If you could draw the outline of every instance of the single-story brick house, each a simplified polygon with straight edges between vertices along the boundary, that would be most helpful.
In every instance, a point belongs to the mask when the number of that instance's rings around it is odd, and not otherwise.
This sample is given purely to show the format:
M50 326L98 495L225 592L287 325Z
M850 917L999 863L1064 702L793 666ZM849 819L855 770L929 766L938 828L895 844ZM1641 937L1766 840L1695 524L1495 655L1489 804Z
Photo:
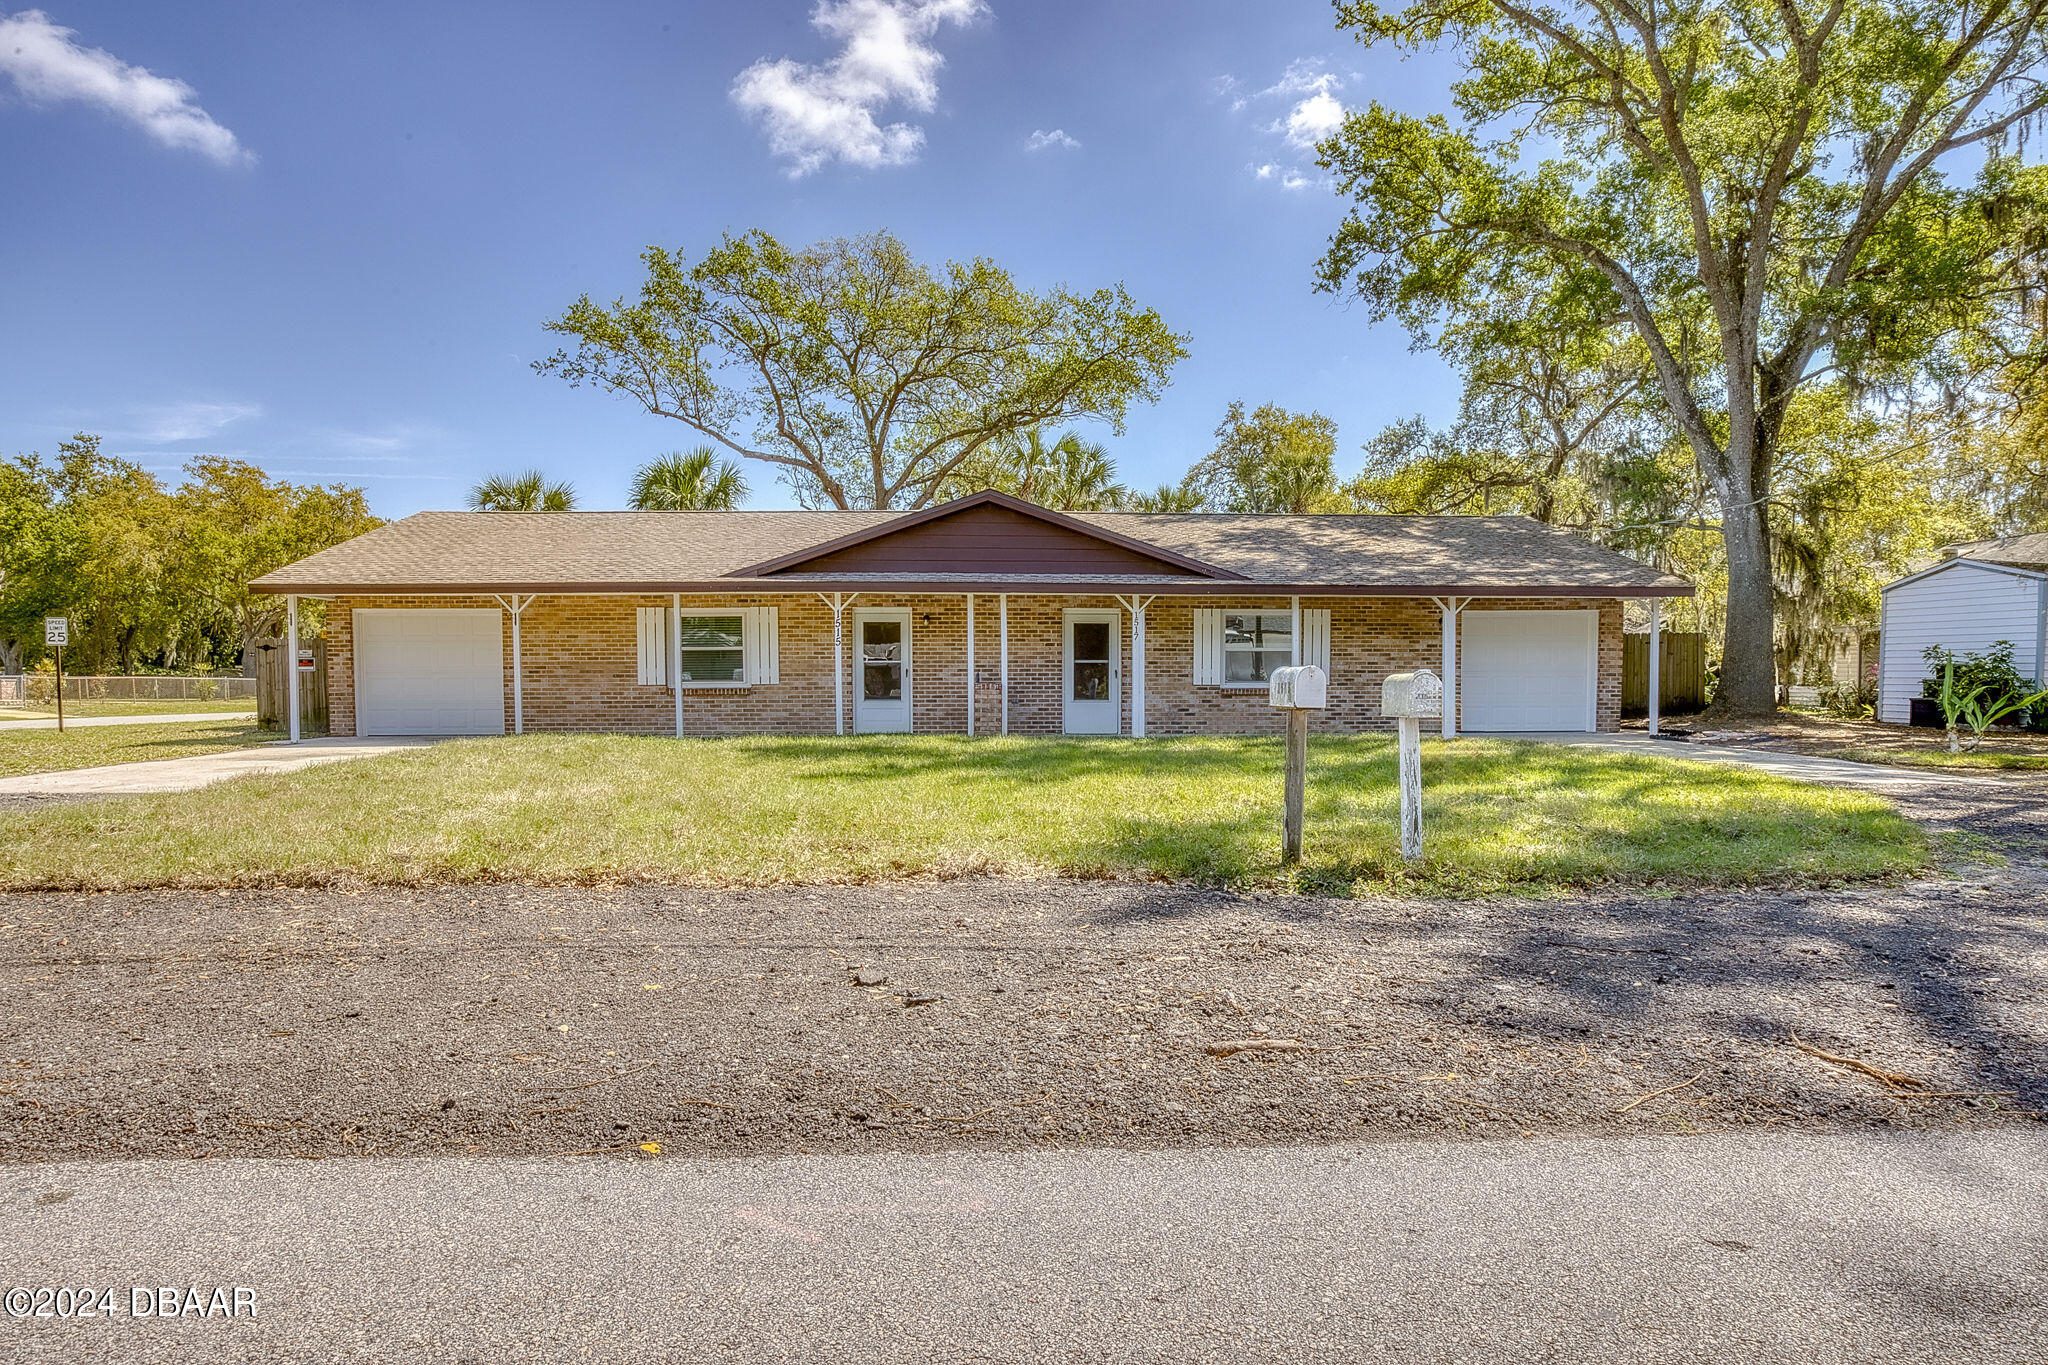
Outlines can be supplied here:
M1379 684L1388 672L1439 666L1447 680L1445 732L1615 729L1619 712L1623 599L1690 596L1691 584L1524 517L1060 513L989 491L915 512L801 511L488 513L422 512L255 579L253 589L287 596L295 635L297 597L326 599L330 730L338 735L485 734L534 730L704 735L873 732L1175 735L1272 731L1266 681L1273 667L1312 661L1329 670L1329 707L1316 724L1343 732L1380 729Z

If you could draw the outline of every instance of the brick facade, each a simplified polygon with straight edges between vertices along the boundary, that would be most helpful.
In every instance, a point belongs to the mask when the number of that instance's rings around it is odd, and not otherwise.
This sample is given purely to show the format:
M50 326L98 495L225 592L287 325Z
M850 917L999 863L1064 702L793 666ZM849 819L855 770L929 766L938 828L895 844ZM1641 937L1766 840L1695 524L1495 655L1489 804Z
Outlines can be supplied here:
M526 730L673 734L674 690L638 683L635 608L670 605L667 596L543 596L525 609L522 619L523 706ZM816 594L684 596L684 614L762 605L779 608L779 682L740 688L684 688L683 731L695 735L830 734L834 731L832 611ZM1325 732L1355 732L1392 728L1378 710L1379 684L1388 672L1441 667L1441 616L1429 601L1409 598L1304 597L1301 605L1332 611L1329 707L1314 722ZM1288 598L1162 598L1147 607L1146 725L1149 735L1274 732L1281 726L1263 691L1192 684L1193 609L1286 610ZM966 602L959 594L863 594L846 612L846 639L853 640L853 612L860 607L903 607L912 612L911 722L918 733L964 733L967 728ZM1059 734L1063 727L1063 612L1068 607L1118 608L1114 596L1009 596L1010 730L1022 734ZM330 730L338 736L355 734L355 664L352 612L356 608L466 607L498 609L503 617L506 730L513 728L511 616L491 597L338 597L327 612ZM1598 609L1597 727L1618 728L1623 642L1619 599L1495 599L1471 601L1465 612L1507 609ZM990 686L999 680L1001 629L997 597L975 597L975 674ZM1120 610L1123 730L1130 731L1132 676L1130 615ZM977 733L997 733L1000 708L990 705L976 716ZM853 727L852 678L846 688L847 725Z

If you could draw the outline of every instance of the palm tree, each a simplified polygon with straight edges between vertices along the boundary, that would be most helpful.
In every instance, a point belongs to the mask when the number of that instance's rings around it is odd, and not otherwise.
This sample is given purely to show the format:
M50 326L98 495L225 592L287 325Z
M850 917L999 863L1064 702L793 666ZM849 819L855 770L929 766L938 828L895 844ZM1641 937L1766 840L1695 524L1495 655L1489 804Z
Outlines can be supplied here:
M1120 504L1124 510L1152 513L1193 513L1203 511L1204 499L1199 491L1184 484L1178 485L1161 484L1154 492L1130 495Z
M637 469L631 487L629 507L645 511L732 510L745 499L749 490L737 464L729 461L719 462L710 446L699 446L687 452L670 452Z
M549 482L539 470L530 470L515 476L495 475L487 476L472 487L468 496L468 505L472 510L488 512L559 512L572 510L575 503L575 489L566 482Z
M1118 505L1127 491L1115 481L1115 468L1104 447L1068 432L1047 443L1042 429L1033 428L988 448L963 465L946 481L941 496L956 497L988 487L1049 508L1072 511L1103 510Z

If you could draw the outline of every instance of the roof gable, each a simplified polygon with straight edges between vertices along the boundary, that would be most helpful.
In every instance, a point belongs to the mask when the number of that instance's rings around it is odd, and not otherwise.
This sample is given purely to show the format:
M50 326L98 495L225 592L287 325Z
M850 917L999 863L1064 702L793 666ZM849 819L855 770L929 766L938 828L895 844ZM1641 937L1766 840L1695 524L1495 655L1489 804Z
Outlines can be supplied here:
M735 572L734 577L921 573L940 574L1103 574L1232 579L1242 576L1174 551L988 490Z

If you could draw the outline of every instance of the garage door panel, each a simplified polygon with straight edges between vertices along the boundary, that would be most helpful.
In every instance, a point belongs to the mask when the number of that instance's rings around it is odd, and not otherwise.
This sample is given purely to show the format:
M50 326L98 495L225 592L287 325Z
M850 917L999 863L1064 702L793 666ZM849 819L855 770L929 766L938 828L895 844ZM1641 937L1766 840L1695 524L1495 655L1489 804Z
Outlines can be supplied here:
M498 734L505 732L501 613L492 609L422 608L418 609L359 609L354 612L357 732L366 735Z
M1474 732L1549 731L1590 731L1596 726L1598 612L1589 610L1479 610L1463 612L1460 657L1461 729Z

